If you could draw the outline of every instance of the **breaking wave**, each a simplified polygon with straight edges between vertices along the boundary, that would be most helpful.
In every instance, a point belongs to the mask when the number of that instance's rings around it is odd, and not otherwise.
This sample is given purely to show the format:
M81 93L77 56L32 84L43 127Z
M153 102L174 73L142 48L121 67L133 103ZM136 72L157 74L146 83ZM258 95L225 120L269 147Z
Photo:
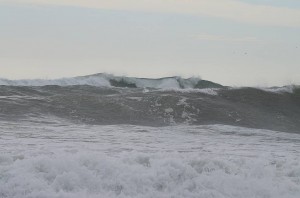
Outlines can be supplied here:
M61 86L84 85L96 86L107 87L116 87L139 88L150 88L169 89L167 88L174 89L203 88L217 88L224 87L219 84L208 81L202 80L199 78L190 78L186 79L179 77L170 77L155 79L140 78L128 77L124 77L116 76L108 74L97 74L93 75L85 76L69 78L64 78L52 80L37 79L35 80L16 80L0 79L0 85L13 86L37 86L56 85Z
M5 120L34 118L50 115L70 120L74 122L105 125L110 124L128 124L154 126L161 126L183 124L199 125L204 124L223 124L257 128L264 128L273 130L299 132L300 124L300 87L293 86L266 88L233 88L197 78L189 78L173 77L157 79L152 79L121 77L105 74L97 74L88 76L53 80L0 80L0 118Z

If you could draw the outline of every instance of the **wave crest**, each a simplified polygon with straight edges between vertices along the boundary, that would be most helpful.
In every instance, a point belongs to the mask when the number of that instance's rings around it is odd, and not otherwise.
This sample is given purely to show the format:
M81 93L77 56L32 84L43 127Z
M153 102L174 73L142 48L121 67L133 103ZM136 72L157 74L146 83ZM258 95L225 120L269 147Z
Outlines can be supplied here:
M161 78L156 79L146 78L140 78L120 76L116 76L109 74L101 74L103 73L86 76L84 76L69 78L65 78L49 80L45 79L21 80L16 80L0 79L0 85L13 86L38 86L55 85L62 86L85 85L105 87L115 87L138 88L145 88L168 89L180 89L203 88L219 88L223 87L222 85L208 81L202 80L197 77L188 78L186 79L178 76Z

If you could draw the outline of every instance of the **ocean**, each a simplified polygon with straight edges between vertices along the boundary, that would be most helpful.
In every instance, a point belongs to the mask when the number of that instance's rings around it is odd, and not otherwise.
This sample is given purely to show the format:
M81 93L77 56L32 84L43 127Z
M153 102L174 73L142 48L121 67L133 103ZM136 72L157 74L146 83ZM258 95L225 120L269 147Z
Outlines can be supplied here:
M184 79L180 77L173 77L157 79L149 79L122 77L104 74L54 80L13 80L0 79L0 198L7 198L115 198L143 197L188 198L300 198L300 90L298 86L262 88L246 87L229 87L196 78Z

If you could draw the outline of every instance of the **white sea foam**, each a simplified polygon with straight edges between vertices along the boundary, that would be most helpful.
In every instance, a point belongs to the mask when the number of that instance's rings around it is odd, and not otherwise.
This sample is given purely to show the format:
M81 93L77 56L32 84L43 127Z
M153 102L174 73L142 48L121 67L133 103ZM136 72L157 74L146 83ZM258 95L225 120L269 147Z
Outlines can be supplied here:
M276 93L293 93L295 88L295 86L294 86L290 85L292 86L277 87L266 88L260 87L259 89L263 90L264 91Z
M52 119L51 124L43 122L21 122L17 123L0 121L1 130L0 147L0 197L19 198L41 198L122 197L178 197L205 198L209 197L236 198L298 198L300 194L300 136L296 134L290 134L264 130L251 129L221 125L203 126L177 126L157 128L153 127L131 126L99 126L73 125L58 119Z
M279 94L286 93L294 93L294 89L298 86L292 85L288 85L290 86L276 87L253 87L255 88L266 92L270 92ZM246 87L229 87L229 89L243 89Z
M201 93L214 96L218 95L218 91L221 89L217 88L211 88L195 89L190 88L182 89L166 88L162 89L158 91L171 91L183 93Z
M120 81L121 79L129 83L134 83L137 87L142 88L148 87L149 88L168 89L179 89L183 88L185 89L189 89L193 88L197 84L200 79L201 78L197 78L193 77L188 79L184 79L180 77L173 77L157 79L134 78L128 77L122 77L110 76L110 78Z
M108 80L103 76L86 76L84 77L65 78L49 80L44 79L24 80L14 80L0 79L0 85L23 86L36 86L55 85L63 86L82 85L101 86L110 86L110 84Z

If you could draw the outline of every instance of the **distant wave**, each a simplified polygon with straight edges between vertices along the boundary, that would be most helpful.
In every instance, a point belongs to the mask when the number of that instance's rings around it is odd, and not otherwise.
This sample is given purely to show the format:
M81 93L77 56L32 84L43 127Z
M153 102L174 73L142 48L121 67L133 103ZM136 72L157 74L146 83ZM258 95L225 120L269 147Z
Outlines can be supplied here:
M100 73L98 74L66 78L52 79L34 79L12 80L0 78L0 85L9 86L32 86L38 87L52 85L63 86L61 87L67 86L86 85L98 87L109 87L132 88L151 88L155 89L168 90L190 92L199 92L206 93L212 95L217 95L217 89L243 89L246 87L232 87L224 86L220 84L202 79L198 77L184 78L178 76L159 78L141 78L121 76L115 76L111 74ZM257 89L267 92L271 92L279 94L284 93L292 93L296 90L300 90L299 86L289 85L290 86L276 87L254 87Z
M39 86L54 85L63 86L82 85L86 85L102 87L115 87L138 88L146 88L169 89L183 89L206 88L219 88L223 87L222 85L208 81L203 80L194 77L186 79L181 77L168 77L155 79L145 78L126 77L122 76L116 76L108 74L93 74L95 75L84 76L69 78L65 78L50 80L41 79L27 80L16 80L0 79L0 85L15 86Z

